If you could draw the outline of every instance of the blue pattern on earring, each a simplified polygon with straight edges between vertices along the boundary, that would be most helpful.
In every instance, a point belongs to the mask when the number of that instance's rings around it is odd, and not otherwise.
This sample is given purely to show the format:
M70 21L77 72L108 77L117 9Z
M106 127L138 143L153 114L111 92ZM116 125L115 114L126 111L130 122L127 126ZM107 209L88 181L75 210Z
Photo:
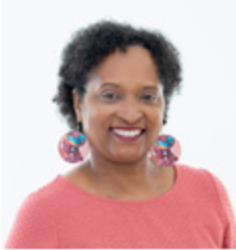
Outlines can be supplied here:
M169 147L170 145L168 142L158 141L158 144L156 145L161 146Z
M172 136L168 136L170 137L167 137L167 140L171 142L175 141L174 140Z
M84 135L79 135L79 139L83 144L85 142L86 138L86 136Z
M77 144L78 146L80 144L79 140L74 137L71 135L70 135L66 138L69 138L67 139Z

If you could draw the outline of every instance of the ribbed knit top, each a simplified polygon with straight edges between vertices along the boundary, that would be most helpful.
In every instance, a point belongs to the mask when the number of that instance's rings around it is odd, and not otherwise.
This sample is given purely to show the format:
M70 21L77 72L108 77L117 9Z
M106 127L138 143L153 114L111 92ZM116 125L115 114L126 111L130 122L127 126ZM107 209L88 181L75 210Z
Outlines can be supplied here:
M138 201L110 199L89 193L71 182L62 175L57 175L54 179L37 190L29 194L22 203L18 211L11 229L5 248L236 248L236 229L235 218L228 194L223 184L214 174L203 168L196 168L181 164L175 164L177 177L173 187L163 195L153 199Z

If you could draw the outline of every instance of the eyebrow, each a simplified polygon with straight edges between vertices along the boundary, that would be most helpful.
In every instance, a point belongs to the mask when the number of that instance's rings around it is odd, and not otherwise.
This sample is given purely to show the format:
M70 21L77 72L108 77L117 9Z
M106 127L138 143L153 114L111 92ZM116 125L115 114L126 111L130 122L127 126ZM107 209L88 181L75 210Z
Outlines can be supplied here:
M110 83L103 83L101 87L103 87L110 86L119 88L119 85L118 84Z
M101 87L102 88L108 86L117 87L115 88L119 88L121 87L117 84L113 83L103 83ZM159 89L158 86L154 85L156 86L152 85L148 85L150 86L144 86L143 90L144 89L151 89L158 90Z

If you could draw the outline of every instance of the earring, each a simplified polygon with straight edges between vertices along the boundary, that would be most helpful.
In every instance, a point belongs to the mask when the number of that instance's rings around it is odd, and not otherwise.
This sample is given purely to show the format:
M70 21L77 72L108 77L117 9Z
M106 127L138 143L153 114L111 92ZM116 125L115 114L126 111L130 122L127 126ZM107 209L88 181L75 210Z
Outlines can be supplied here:
M178 143L177 139L170 135L160 135L154 146L152 147L151 152L151 157L154 162L159 165L163 167L171 166L173 164L179 160L181 150L179 142Z
M87 155L89 150L88 143L86 139L86 137L83 133L79 131L79 126L81 126L81 123L77 123L77 128L75 131L71 131L64 135L60 140L58 146L58 150L61 157L66 161L70 163L75 163L83 161L84 159Z

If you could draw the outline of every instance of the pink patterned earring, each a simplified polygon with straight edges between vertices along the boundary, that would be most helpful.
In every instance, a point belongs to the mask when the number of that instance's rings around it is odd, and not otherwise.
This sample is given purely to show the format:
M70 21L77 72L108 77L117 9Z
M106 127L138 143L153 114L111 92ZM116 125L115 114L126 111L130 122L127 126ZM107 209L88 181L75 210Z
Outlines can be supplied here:
M83 161L88 154L89 150L88 141L87 143L86 137L83 133L79 131L80 129L78 128L82 125L81 123L77 123L77 128L75 131L71 131L64 135L60 140L58 146L58 150L61 157L66 161L70 163L75 163Z
M167 167L170 166L179 160L181 150L179 142L173 136L169 135L160 135L154 146L152 147L151 152L151 157L154 162L159 165L163 167Z

